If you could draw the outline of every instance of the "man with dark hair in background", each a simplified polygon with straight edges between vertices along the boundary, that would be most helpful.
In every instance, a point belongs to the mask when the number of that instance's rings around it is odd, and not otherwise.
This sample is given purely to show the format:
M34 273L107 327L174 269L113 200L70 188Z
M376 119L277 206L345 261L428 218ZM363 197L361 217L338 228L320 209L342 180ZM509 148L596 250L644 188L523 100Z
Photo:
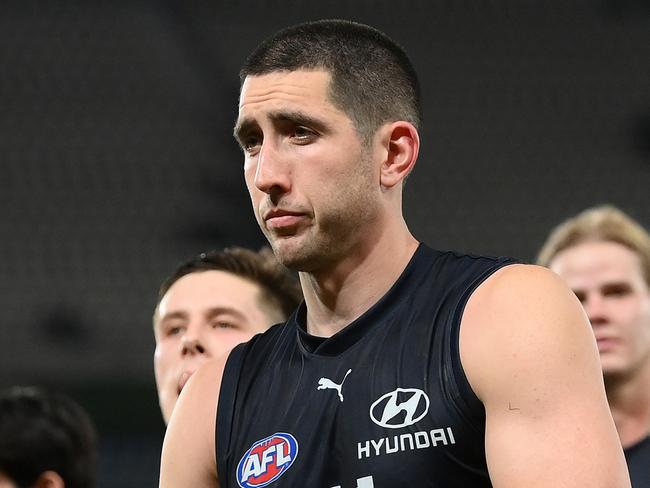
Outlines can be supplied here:
M291 318L198 371L186 387L167 431L162 454L161 487L272 487L355 488L433 487L620 488L630 486L623 455L606 401L596 348L590 328L575 297L558 277L541 267L513 264L511 260L479 257L435 251L415 240L402 215L402 186L418 157L420 112L418 78L405 52L385 35L370 26L337 20L312 22L288 28L259 45L244 65L235 135L244 153L244 173L256 218L280 262L299 272L305 301Z
M299 285L293 275L277 261L270 249L265 248L257 252L243 248L234 247L203 253L180 265L161 285L153 318L154 333L156 344L154 359L155 373L160 405L165 423L169 422L173 409L186 382L198 367L211 358L225 354L236 345L250 339L254 334L264 332L272 325L284 321L297 308L302 298Z
M96 450L96 436L93 424L84 410L71 399L61 394L48 393L33 387L15 387L0 392L0 488L91 488L95 486Z
M650 487L650 236L644 228L620 210L611 206L602 206L588 209L557 226L550 234L539 255L538 261L563 277L581 302L592 326L599 350L608 402L622 443L633 487Z

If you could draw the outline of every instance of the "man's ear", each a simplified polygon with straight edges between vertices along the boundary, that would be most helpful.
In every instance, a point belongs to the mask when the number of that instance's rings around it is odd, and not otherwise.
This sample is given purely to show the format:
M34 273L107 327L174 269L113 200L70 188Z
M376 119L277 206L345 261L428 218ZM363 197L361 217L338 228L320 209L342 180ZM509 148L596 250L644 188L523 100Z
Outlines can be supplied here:
M59 474L53 471L44 471L38 478L34 484L32 488L65 488L65 483Z
M412 170L418 157L420 142L418 131L411 123L404 121L397 121L385 125L382 129L382 142L386 157L380 169L380 182L383 188L391 188L404 180Z

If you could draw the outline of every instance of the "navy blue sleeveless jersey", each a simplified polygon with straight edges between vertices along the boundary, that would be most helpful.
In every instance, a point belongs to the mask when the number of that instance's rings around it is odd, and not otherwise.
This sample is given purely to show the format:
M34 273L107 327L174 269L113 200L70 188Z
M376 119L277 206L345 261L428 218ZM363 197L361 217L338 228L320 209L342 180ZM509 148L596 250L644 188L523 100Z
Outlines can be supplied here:
M285 324L276 326L233 350L226 364L218 405L216 443L217 465L221 487L393 488L397 487L478 488L491 486L487 472L484 445L485 413L482 405L471 389L461 366L459 348L459 326L465 303L478 285L496 270L513 261L505 258L495 259L434 251L421 244L398 280L374 306L336 335L325 339L306 334L304 303Z
M624 452L628 467L631 480L631 484L632 488L650 488L650 437L647 437L636 444L625 449Z

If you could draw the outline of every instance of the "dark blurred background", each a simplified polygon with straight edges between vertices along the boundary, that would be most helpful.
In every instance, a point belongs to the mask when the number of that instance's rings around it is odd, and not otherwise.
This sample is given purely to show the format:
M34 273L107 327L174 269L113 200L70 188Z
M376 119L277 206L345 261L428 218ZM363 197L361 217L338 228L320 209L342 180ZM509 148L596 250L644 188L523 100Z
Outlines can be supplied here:
M242 158L231 136L237 105L239 64L258 42L279 28L306 19L338 17L369 23L385 31L406 48L422 78L425 120L420 161L407 185L405 211L414 234L437 248L532 259L551 226L588 206L608 202L619 206L646 225L650 225L650 2L638 0L555 0L336 1L312 0L218 2L212 1L2 2L0 13L0 385L38 384L69 393L91 412L101 435L100 488L156 486L163 429L153 379L151 317L159 282L182 260L209 248L235 244L258 247L265 242L255 223L242 179Z

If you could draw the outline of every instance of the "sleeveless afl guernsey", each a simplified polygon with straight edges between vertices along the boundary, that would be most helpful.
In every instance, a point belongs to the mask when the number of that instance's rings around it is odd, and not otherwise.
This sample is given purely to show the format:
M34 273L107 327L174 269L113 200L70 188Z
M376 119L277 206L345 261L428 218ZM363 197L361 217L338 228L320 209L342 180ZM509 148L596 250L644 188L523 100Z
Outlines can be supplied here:
M421 244L393 287L361 317L330 338L318 338L305 333L306 311L303 303L286 324L278 325L234 349L226 364L218 405L216 443L217 466L221 488L286 487L333 488L393 488L397 487L476 488L491 486L487 472L484 447L485 411L470 387L461 366L459 348L459 326L464 306L474 289L494 271L513 261L438 252Z

